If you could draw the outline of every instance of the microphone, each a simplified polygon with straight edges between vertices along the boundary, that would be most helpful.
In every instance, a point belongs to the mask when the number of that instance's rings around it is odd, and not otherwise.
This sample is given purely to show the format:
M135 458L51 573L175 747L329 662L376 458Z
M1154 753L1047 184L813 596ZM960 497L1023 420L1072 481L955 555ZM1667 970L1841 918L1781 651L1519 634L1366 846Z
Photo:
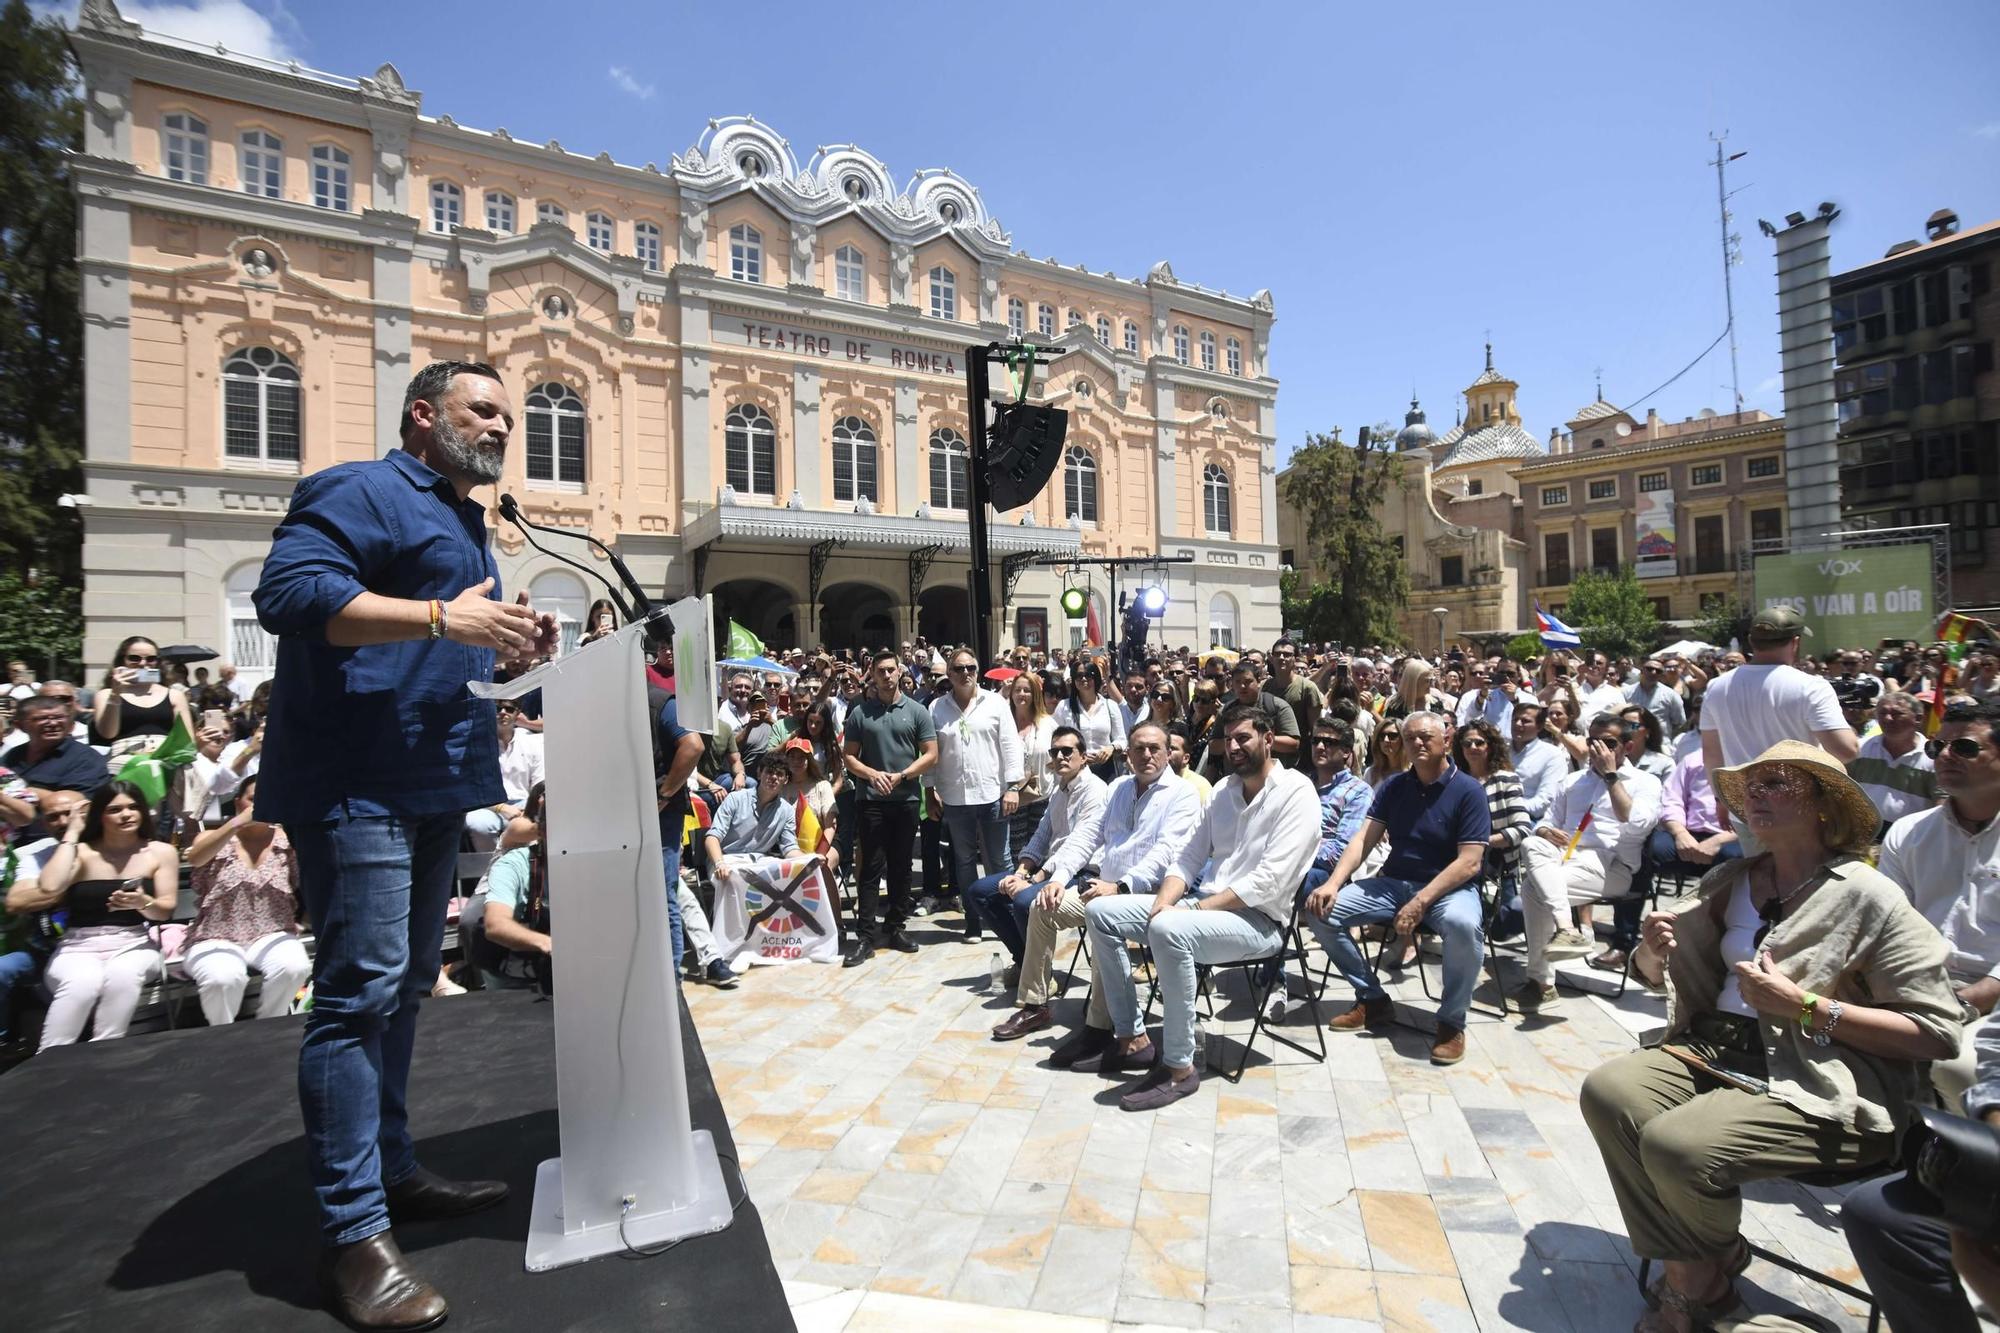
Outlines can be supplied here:
M629 623L635 618L618 590L601 572L575 560L558 555L536 541L530 530L536 529L568 536L581 536L603 549L601 545L587 535L533 523L521 513L514 497L508 492L499 496L499 506L502 516L521 530L525 539L539 551L603 583L611 601L624 622ZM614 555L607 551L615 567L631 588L637 589L630 575ZM650 609L640 592L643 607Z

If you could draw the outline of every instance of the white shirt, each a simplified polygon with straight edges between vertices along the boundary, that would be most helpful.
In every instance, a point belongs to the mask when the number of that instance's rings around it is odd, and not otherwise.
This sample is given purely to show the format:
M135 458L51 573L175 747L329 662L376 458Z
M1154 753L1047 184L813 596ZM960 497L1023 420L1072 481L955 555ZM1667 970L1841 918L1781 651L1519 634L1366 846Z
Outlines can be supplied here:
M1706 687L1699 730L1717 733L1726 767L1751 762L1780 741L1789 739L1815 745L1814 732L1846 729L1847 724L1832 687L1825 679L1804 673L1788 665L1750 663L1721 674Z
M738 712L732 702L725 699L718 707L716 715L718 723L727 726L732 733L740 730L749 720L748 713Z
M1586 812L1591 820L1578 843L1578 849L1601 851L1628 867L1637 869L1645 840L1659 820L1663 790L1660 780L1634 767L1629 761L1621 760L1619 776L1631 799L1628 819L1620 820L1612 806L1610 786L1594 769L1586 768L1568 776L1558 788L1537 828L1552 828L1568 836L1575 833Z
M947 806L986 805L1000 800L1005 788L1021 781L1023 774L1023 755L1011 708L997 692L976 689L963 712L950 691L933 701L929 707L938 742L938 762L923 775L924 785L937 792Z
M1869 797L1885 821L1891 823L1930 807L1935 801L1935 779L1923 776L1934 773L1934 761L1925 751L1921 735L1909 751L1901 756L1891 755L1882 736L1878 734L1862 741L1857 758L1849 763L1849 775Z
M235 770L235 762L248 745L248 741L234 741L225 746L220 755L218 762L224 766ZM257 754L253 755L238 775L238 780L258 774L261 763L261 749Z
M1584 690L1580 678L1578 682L1579 704L1583 715L1576 721L1587 731L1595 718L1601 713L1618 714L1628 703L1622 687L1612 681L1607 673L1606 681L1593 689Z
M1967 832L1946 803L1896 821L1883 840L1878 868L1904 890L1917 910L1940 929L1950 950L1947 966L1960 980L2000 976L2000 817L1990 821L1978 832Z
M1086 766L1069 784L1058 784L1039 823L1026 848L1017 854L1017 862L1026 862L1050 871L1050 877L1066 883L1091 859L1098 846L1108 791L1108 785Z
M1510 736L1514 703L1499 686L1484 687L1485 700L1483 706L1480 702L1481 688L1470 689L1460 696L1456 710L1457 721L1461 725L1480 715L1499 728L1503 736Z
M1031 728L1024 732L1017 728L1017 734L1022 750L1023 777L1024 785L1021 795L1024 803L1046 799L1053 792L1057 780L1051 768L1047 754L1055 724L1052 717L1044 715L1037 720Z
M529 792L535 784L543 781L545 773L544 737L517 725L511 744L500 752L499 761L502 783L508 804L520 807L526 800Z
M1111 784L1098 857L1100 878L1125 885L1134 894L1153 894L1176 862L1202 818L1203 806L1195 787L1167 769L1143 792L1138 791L1136 778L1128 774Z
M1100 696L1095 706L1088 710L1080 710L1074 697L1061 701L1053 712L1057 726L1073 726L1082 734L1085 753L1095 753L1108 748L1120 752L1126 747L1126 729L1123 709L1105 696Z
M1255 799L1246 804L1240 778L1233 774L1218 785L1173 874L1192 885L1206 864L1210 870L1201 890L1204 897L1226 890L1234 891L1244 904L1282 924L1290 922L1296 890L1314 861L1321 834L1321 806L1311 777L1273 762Z
M1560 784L1570 773L1567 753L1554 743L1536 736L1524 747L1514 748L1512 756L1513 768L1521 782L1525 809L1530 821L1539 821L1553 799Z
M207 794L205 802L199 817L206 823L216 823L222 820L221 800L235 793L244 779L219 758L213 761L198 753L190 765L196 781Z

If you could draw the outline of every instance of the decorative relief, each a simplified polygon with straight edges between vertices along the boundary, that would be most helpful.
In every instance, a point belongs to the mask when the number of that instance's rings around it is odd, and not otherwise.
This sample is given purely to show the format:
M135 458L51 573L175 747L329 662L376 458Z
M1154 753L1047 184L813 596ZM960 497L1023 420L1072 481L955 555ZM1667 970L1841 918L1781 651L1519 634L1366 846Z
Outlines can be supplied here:
M288 507L288 496L277 494L223 490L219 494L219 503L224 510L241 512L284 513Z
M154 507L183 507L186 500L185 488L173 486L135 485L133 493L135 502L140 505Z

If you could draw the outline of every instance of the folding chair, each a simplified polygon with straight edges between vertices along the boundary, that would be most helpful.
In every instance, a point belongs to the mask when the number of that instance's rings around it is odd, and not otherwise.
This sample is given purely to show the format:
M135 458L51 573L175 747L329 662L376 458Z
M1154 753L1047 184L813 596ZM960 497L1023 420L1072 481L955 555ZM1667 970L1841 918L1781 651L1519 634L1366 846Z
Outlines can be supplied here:
M1490 898L1486 892L1486 882L1482 880L1473 886L1482 903L1481 940L1484 969L1493 980L1499 999L1498 1009L1472 1002L1469 1008L1504 1020L1511 1012L1506 996L1505 986L1496 967L1496 947L1492 939L1492 927L1501 907L1500 895L1497 890ZM1421 941L1425 935L1437 936L1436 932L1420 921L1417 932L1418 947L1414 961L1424 995L1434 1003L1442 997L1434 989L1426 966ZM1399 938L1390 930L1377 945L1371 964L1377 976L1381 975L1387 950ZM1333 969L1330 957L1322 974L1321 990L1331 978ZM1365 943L1357 938L1356 945L1366 957Z
M1067 992L1075 979L1079 961L1088 957L1088 928L1087 924L1079 929L1079 939L1058 990L1058 998L1066 998ZM1087 1004L1090 992L1087 987L1085 999ZM1094 985L1094 975L1091 985Z
M1327 1057L1325 1026L1319 1005L1321 987L1313 987L1307 967L1307 954L1300 914L1304 908L1296 906L1274 952L1254 958L1207 964L1198 970L1198 989L1209 1000L1208 1017L1214 1018L1213 1003L1207 981L1216 970L1231 969L1245 971L1253 1012L1253 1026L1244 1040L1234 1071L1221 1071L1229 1082L1240 1082L1260 1031L1269 1035L1273 1042L1282 1044L1324 1063ZM1297 961L1306 986L1304 1003L1312 1016L1311 1028L1317 1044L1316 1051L1281 1032L1266 1019L1270 997L1278 987L1287 985L1284 964ZM1280 965L1275 979L1264 980L1265 965L1275 959ZM1214 1062L1213 1046L1207 1051L1211 1067Z

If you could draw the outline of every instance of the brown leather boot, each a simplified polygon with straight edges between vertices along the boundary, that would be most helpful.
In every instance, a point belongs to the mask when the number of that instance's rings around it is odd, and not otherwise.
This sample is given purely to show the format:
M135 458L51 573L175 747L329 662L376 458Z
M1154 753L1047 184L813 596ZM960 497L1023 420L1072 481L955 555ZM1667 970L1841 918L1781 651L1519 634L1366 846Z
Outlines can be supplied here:
M1393 1002L1385 996L1357 1004L1330 1020L1327 1027L1334 1031L1358 1031L1364 1029L1379 1032L1391 1027L1394 1022Z
M1431 1051L1431 1062L1437 1065L1454 1065L1464 1059L1466 1042L1464 1029L1440 1024Z
M435 1328L445 1322L449 1307L441 1294L410 1269L389 1231L384 1231L357 1242L325 1248L319 1263L318 1278L325 1305L354 1329L398 1333Z

